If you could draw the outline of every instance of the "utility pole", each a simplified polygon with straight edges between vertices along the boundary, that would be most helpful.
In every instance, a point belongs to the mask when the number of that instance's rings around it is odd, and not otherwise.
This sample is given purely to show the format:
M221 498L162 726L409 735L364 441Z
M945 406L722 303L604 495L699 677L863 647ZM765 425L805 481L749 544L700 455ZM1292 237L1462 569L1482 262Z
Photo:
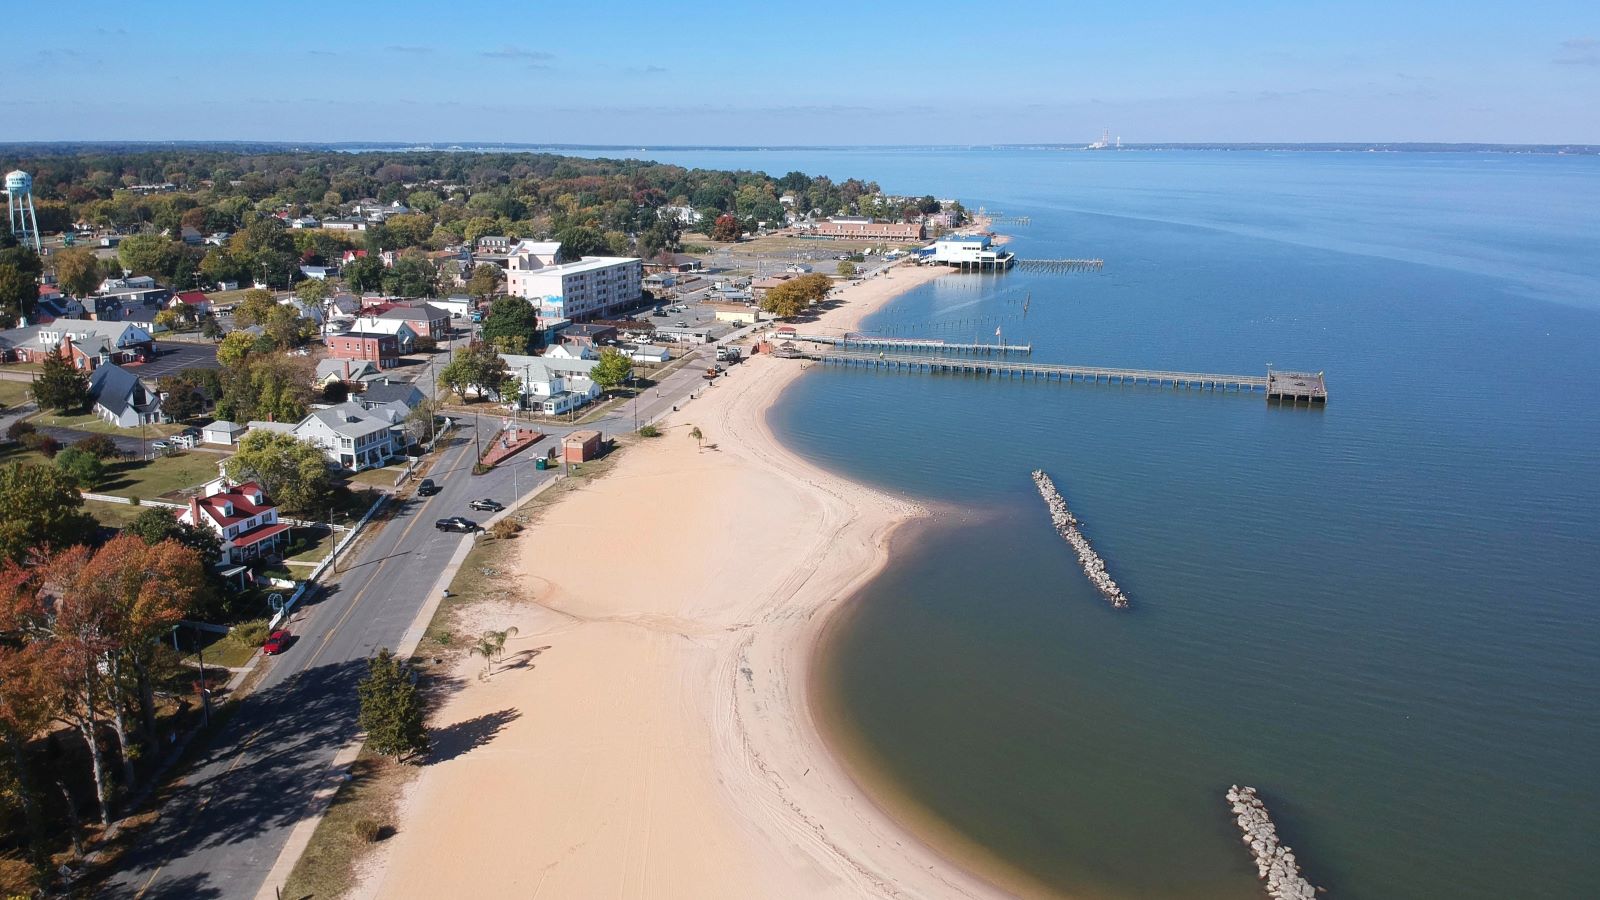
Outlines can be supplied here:
M203 654L203 638L200 633L200 629L196 626L197 654L200 672L200 695L205 726L210 726L211 720L209 698Z
M335 522L335 510L330 506L329 516L330 536L332 543L330 568L336 575L338 572L338 562L337 558L338 546L338 537Z

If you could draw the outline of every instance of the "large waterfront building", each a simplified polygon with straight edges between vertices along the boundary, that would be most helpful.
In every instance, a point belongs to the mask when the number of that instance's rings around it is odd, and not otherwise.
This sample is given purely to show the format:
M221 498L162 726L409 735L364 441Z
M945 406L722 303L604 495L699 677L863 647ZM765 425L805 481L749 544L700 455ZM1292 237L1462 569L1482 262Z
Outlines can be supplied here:
M936 241L932 248L931 263L960 267L966 269L985 269L1006 268L1013 260L1013 255L1007 251L994 247L989 236L981 234L971 235L946 235Z
M816 225L812 233L820 237L851 240L919 241L924 239L925 232L921 223L889 223L873 222L863 217L836 217Z
M506 269L506 292L527 299L535 306L540 318L580 320L604 314L638 300L642 290L642 259L620 257L588 257L576 262L558 263L560 243L523 241L510 250Z

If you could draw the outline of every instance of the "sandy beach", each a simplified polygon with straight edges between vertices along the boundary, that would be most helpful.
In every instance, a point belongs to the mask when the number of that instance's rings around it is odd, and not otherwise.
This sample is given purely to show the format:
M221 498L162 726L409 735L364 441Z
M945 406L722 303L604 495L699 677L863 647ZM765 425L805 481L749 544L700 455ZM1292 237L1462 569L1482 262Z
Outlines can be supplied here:
M891 529L921 510L817 469L780 447L765 424L765 412L805 364L760 356L750 359L662 424L664 436L628 449L613 472L559 502L518 539L520 602L476 607L474 627L517 627L504 669L484 682L478 658L461 663L462 689L443 702L431 723L440 733L473 737L426 767L406 792L397 833L369 866L359 896L434 897L493 892L522 897L986 897L1000 894L909 835L868 800L824 746L807 702L807 665L826 616L882 566ZM946 271L904 266L843 291L844 302L811 327L842 332L893 296ZM703 432L703 449L688 433L696 425Z

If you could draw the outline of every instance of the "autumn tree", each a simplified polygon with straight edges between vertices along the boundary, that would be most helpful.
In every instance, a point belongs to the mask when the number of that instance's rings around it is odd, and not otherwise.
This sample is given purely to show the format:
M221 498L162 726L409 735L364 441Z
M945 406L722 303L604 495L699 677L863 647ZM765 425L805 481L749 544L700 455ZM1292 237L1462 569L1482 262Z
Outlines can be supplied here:
M28 837L27 846L29 857L36 871L42 873L49 870L50 857L42 810L42 789L28 749L29 742L37 735L45 731L56 715L58 692L51 676L57 667L47 641L26 641L17 646L0 642L0 738L5 744L5 767L16 786L14 793L22 810ZM13 592L0 589L0 605ZM21 574L13 569L9 576Z
M492 393L501 394L510 374L507 364L493 344L479 340L460 353L438 373L438 382L464 399L469 388L482 399Z
M319 305L332 296L332 288L325 280L314 278L308 278L295 287L295 295L299 300L312 305Z
M265 324L272 312L280 306L269 291L257 288L246 290L240 301L233 309L235 324L242 328Z
M473 267L472 272L467 284L467 289L471 295L480 299L488 299L497 294L504 279L504 274L500 267L491 263L482 263Z
M716 217L709 235L712 240L723 242L736 242L742 234L742 229L736 217L731 214L725 213Z
M73 247L60 250L53 257L58 287L75 297L84 297L94 292L102 282L99 260L90 249L82 247Z
M255 336L246 331L235 331L227 334L218 345L217 358L220 364L226 369L234 369L242 365L253 350L256 342Z

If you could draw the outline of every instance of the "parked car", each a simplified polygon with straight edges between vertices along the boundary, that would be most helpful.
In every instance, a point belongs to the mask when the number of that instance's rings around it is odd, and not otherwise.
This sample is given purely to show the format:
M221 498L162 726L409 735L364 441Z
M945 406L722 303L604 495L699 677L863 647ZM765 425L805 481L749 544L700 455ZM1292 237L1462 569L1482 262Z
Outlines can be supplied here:
M480 511L499 512L505 509L504 505L490 498L483 498L481 499L473 500L469 505L472 509Z
M418 496L431 496L437 494L441 488L431 479L425 478L418 485L416 492Z
M276 655L285 651L293 639L290 631L280 629L272 632L262 646L263 653L267 655Z
M174 445L166 440L156 440L150 444L151 450L157 452L166 452L174 449Z
M463 517L457 516L437 520L436 525L437 530L447 532L472 533L477 531L479 527L477 523Z

